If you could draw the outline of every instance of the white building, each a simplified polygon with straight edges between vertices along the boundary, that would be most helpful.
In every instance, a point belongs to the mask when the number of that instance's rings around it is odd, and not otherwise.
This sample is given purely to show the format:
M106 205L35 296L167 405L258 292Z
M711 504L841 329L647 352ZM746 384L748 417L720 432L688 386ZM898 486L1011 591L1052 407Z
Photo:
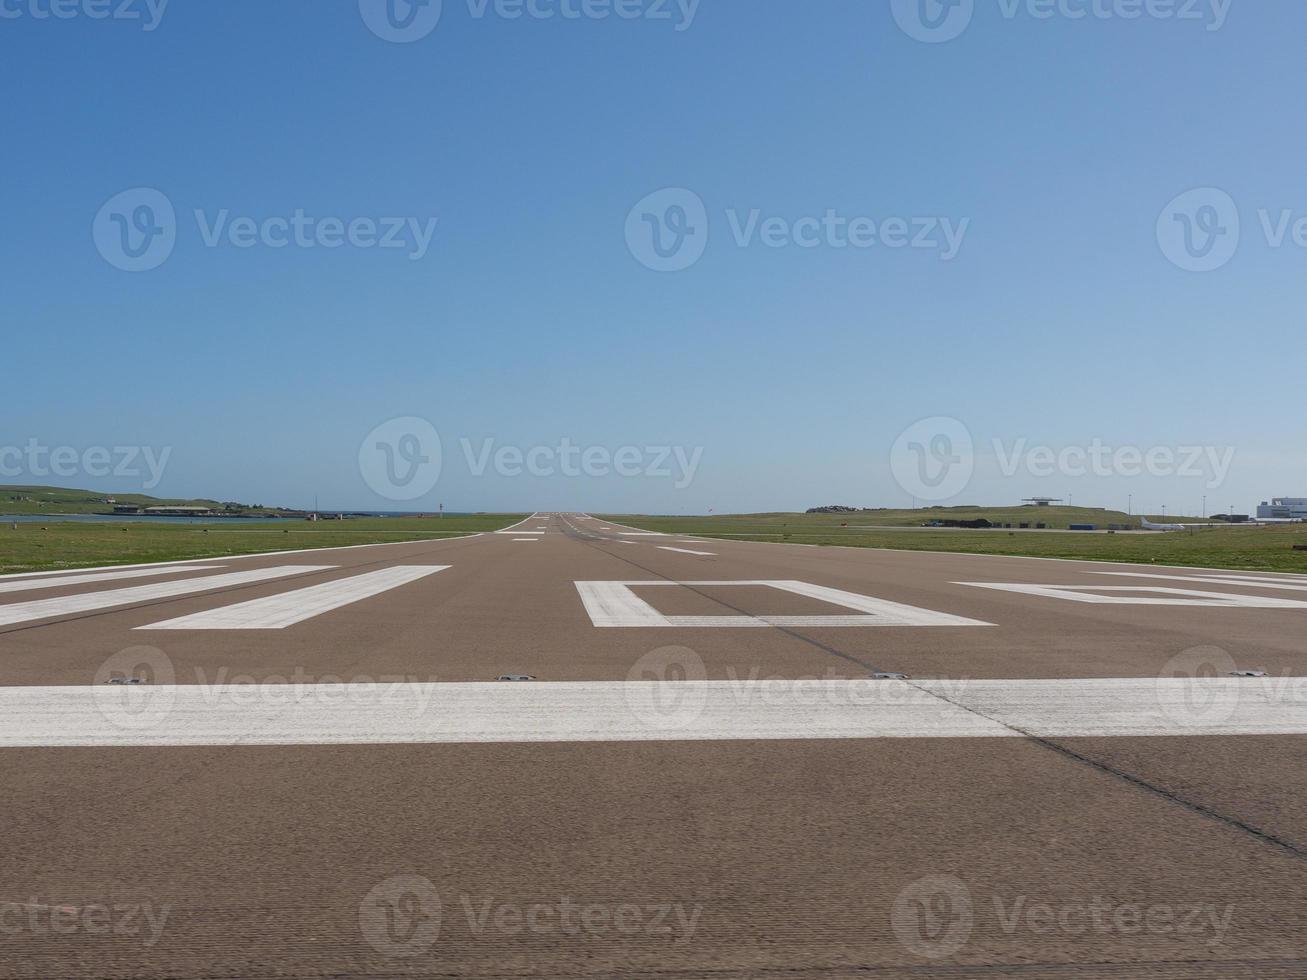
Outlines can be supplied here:
M1288 519L1307 520L1307 498L1273 498L1269 503L1263 501L1256 512L1259 519Z

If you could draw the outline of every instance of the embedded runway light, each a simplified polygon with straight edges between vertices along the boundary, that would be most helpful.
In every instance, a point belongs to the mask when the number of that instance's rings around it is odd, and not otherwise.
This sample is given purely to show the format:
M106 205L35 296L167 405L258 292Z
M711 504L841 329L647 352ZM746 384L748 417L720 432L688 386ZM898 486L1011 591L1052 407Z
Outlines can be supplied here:
M878 680L905 680L909 679L908 675L896 672L875 672L871 677Z
M1230 676L1244 678L1260 678L1268 676L1266 670L1256 669L1251 670L1236 670L1230 672Z
M503 682L524 682L537 680L532 675L509 674L498 676L497 680Z
M111 685L140 685L144 683L143 678L133 677L119 677L115 678L111 678L107 683Z

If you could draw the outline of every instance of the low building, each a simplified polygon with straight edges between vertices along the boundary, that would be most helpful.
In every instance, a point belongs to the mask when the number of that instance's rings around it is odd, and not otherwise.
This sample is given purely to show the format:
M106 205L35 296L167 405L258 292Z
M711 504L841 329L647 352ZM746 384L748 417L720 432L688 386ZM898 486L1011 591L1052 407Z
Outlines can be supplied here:
M1307 498L1289 498L1274 498L1269 502L1263 501L1258 508L1257 515L1258 519L1276 519L1307 520Z

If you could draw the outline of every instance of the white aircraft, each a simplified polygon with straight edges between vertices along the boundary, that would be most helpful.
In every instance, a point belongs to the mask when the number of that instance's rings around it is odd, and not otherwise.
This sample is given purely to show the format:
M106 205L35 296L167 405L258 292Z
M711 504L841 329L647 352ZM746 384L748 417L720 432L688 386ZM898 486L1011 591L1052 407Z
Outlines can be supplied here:
M1146 517L1141 517L1142 525L1143 529L1157 531L1172 532L1186 530L1188 526L1183 524L1158 524L1150 522Z

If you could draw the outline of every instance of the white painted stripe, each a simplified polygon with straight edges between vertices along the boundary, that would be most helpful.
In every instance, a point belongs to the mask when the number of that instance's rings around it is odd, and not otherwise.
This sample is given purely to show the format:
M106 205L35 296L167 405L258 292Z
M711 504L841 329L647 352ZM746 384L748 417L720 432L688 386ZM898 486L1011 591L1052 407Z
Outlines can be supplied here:
M1277 696L1272 686L1230 678L1173 679L1131 678L1078 680L904 681L838 680L778 681L595 682L526 684L419 684L30 687L0 688L0 747L485 743L922 738L1113 737L1307 734L1307 699Z
M705 552L667 546L657 546L659 550L681 553L699 556L716 556L716 553Z
M7 625L205 592L217 589L266 581L299 574L330 570L333 566L280 566L114 590L12 604L0 606L0 625Z
M1210 607L1215 608L1252 608L1307 609L1307 601L1281 598L1174 588L1165 586L1108 586L1095 583L1080 585L1036 585L1030 584L957 582L953 584L1095 604ZM1124 593L1151 593L1148 595L1128 595ZM1105 596L1096 593L1111 593Z
M1275 589L1297 591L1307 591L1307 583L1295 583L1290 581L1243 576L1216 576L1206 575L1199 577L1128 572L1099 572L1095 574L1123 577L1153 579L1184 582L1201 585L1206 584L1231 585L1246 587L1261 587Z
M202 612L137 628L144 630L257 630L282 629L391 590L446 569L451 566L432 565L428 566L397 566L275 595Z
M994 625L989 623L799 581L746 580L742 581L702 581L633 580L576 582L576 586L594 626L600 628L681 627L696 628L821 627L868 627L891 626L927 627L955 626L962 627ZM768 587L818 600L856 611L862 615L744 616L665 616L632 591L632 587L677 586L703 587L748 586Z
M222 566L210 566L177 566L166 568L146 568L123 571L104 572L82 575L75 575L58 578L46 578L29 581L0 581L0 593L51 589L119 580L195 572L205 572Z

